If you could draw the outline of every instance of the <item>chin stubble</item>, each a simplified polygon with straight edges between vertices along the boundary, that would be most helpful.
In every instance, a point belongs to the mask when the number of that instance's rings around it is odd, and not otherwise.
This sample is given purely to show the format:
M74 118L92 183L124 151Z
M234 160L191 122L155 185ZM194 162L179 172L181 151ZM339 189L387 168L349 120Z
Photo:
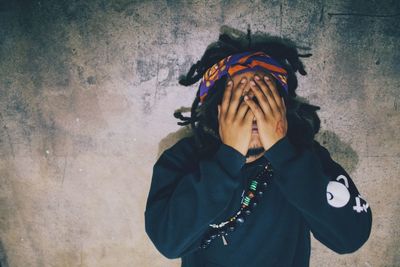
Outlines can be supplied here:
M263 147L258 147L256 148L249 148L247 154L246 153L246 158L257 156L264 152L265 151Z

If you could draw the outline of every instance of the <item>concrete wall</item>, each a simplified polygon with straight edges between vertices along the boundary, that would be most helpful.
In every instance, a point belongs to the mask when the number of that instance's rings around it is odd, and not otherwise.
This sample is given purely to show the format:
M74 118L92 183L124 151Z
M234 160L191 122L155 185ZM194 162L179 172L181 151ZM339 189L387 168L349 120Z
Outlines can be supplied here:
M145 233L143 214L154 162L161 151L175 142L185 131L178 126L172 114L176 108L190 106L198 86L181 87L177 80L203 53L207 45L217 39L221 24L245 31L249 23L253 32L258 31L288 37L300 45L312 47L313 57L304 60L308 76L300 78L298 94L312 104L321 105L322 132L316 138L331 151L331 155L348 170L363 196L369 203L373 212L373 227L370 239L359 251L350 255L338 255L312 239L311 266L400 266L399 195L400 186L399 135L400 10L399 1L335 1L331 0L309 1L158 1L95 0L91 1L12 1L2 0L0 4L0 212L1 266L30 266L180 266L180 260L166 260L154 247Z

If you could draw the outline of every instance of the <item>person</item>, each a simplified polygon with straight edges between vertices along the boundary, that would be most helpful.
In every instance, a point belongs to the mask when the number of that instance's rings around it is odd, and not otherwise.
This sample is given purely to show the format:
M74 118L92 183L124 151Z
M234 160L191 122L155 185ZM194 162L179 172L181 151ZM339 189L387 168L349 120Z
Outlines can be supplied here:
M194 135L185 137L163 152L154 165L151 184L145 210L145 231L156 248L164 257L171 259L181 258L182 267L211 266L244 266L248 267L277 266L309 266L310 250L310 233L323 244L339 254L356 252L368 239L371 231L372 213L368 203L360 194L352 179L342 166L331 158L329 151L313 138L320 129L320 121L316 113L318 106L302 103L296 97L297 79L295 73L307 75L299 58L311 56L298 54L296 46L283 39L272 38L251 45L251 36L248 31L248 46L244 45L227 34L221 34L215 46L210 46L202 57L179 82L186 86L202 79L192 107L190 117L185 117L178 111L174 115L181 120L180 125L191 125Z

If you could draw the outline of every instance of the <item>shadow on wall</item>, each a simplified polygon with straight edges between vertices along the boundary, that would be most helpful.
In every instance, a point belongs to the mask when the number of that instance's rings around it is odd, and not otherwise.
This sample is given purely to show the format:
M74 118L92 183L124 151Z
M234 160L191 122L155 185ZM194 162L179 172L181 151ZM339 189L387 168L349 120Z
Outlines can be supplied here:
M182 128L175 132L169 134L160 141L158 149L157 158L159 158L164 151L172 146L176 143L181 139L185 137L192 136L193 134L192 130L191 130L190 126L182 126Z
M169 134L160 141L159 144L157 155L157 160L161 154L167 149L174 145L176 143L181 139L185 137L192 136L193 134L190 124L186 126L183 126L177 131ZM182 113L191 111L191 107L181 107L176 110L175 110L174 114L177 112L182 112Z
M316 135L315 140L317 141L329 151L333 159L339 163L350 175L356 170L359 161L359 157L356 151L352 149L351 145L344 142L340 140L339 136L335 133L331 131L321 131Z
M0 240L0 267L9 267L7 260L6 252L5 251L2 243Z

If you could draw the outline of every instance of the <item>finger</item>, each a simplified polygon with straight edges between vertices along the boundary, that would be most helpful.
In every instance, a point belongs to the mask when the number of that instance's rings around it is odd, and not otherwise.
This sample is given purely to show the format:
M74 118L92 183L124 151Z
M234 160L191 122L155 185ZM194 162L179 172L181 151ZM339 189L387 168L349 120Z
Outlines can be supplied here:
M260 79L258 79L258 81L256 77L260 77L256 75L256 76L255 79L257 84L265 95L267 99L272 111L272 114L276 112L277 108L277 104L274 98L271 87L274 85L270 82L272 80L266 75L264 75L264 81L263 81Z
M221 107L222 106L218 105L218 122L220 119L220 111Z
M249 107L247 112L244 118L244 121L247 123L252 124L253 120L254 120L255 116L251 109L249 108L251 107Z
M248 105L253 113L257 120L260 121L264 119L264 114L259 105L257 105L254 101L247 97L245 97L245 101Z
M264 114L268 115L268 114L272 115L272 111L271 107L267 98L260 88L259 88L257 84L250 83L250 88L254 94Z
M221 113L225 116L226 113L228 109L231 97L233 85L233 81L231 80L229 80L226 86L222 101L221 106Z
M237 86L237 88L234 88L233 94L231 101L228 108L226 118L229 119L227 118L233 119L236 115L239 103L240 98L242 94L243 89L244 89L247 82L247 80L244 76L241 81Z
M237 113L236 118L241 119L243 119L246 113L249 109L249 107L244 100L240 105ZM246 95L245 96L246 98Z
M286 114L286 105L283 97L281 97L282 101L282 103L284 114Z
M279 94L278 89L276 85L276 81L273 79L269 78L265 80L271 93L271 96L274 100L276 104L276 108L273 110L279 112L281 115L283 112L283 103L280 95Z

